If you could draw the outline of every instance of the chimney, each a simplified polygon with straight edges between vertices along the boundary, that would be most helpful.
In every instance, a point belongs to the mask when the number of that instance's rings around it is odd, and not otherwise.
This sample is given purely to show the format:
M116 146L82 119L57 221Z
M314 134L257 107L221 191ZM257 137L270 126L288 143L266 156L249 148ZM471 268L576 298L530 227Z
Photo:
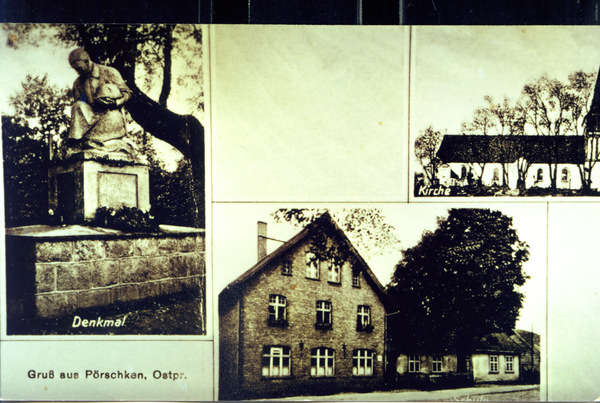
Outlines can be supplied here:
M258 234L257 232L258 238L257 246L258 254L258 261L262 260L267 254L267 223L259 221L257 224L258 228Z

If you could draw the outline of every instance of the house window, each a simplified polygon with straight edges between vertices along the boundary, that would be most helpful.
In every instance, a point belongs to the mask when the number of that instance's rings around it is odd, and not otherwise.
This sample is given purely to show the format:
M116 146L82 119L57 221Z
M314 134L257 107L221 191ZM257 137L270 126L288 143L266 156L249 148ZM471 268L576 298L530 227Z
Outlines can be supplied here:
M331 302L327 301L316 301L316 309L317 313L316 318L316 327L322 329L330 329L332 323L331 306Z
M357 331L367 331L372 330L370 314L370 306L359 305L357 311Z
M353 273L352 280L352 286L355 287L360 287L360 273Z
M563 168L561 172L561 181L565 183L569 182L570 177L570 173L568 168Z
M536 182L542 182L543 180L543 171L540 167L537 171L537 173L535 179Z
M319 262L314 253L308 252L306 254L307 273L306 276L308 278L315 279L319 279Z
M442 367L443 361L442 356L438 355L434 355L432 358L432 371L435 372L442 372Z
M374 353L372 350L364 349L356 349L353 353L353 375L360 376L368 376L373 375L373 357Z
M320 347L318 348L311 349L311 376L331 376L335 375L335 350L330 348Z
M495 168L493 172L493 176L492 183L494 185L499 185L500 181L499 173L499 169L497 168Z
M262 376L267 377L282 377L290 375L290 347L278 347L267 346L263 347L262 370Z
M419 372L420 370L420 355L416 354L411 354L413 355L409 355L409 372Z
M506 361L506 372L514 372L513 362L514 358L513 356L507 356L505 357Z
M490 355L490 372L494 373L498 373L498 356L496 355Z
M289 260L285 260L282 264L282 274L285 275L292 275L292 262Z
M269 324L274 325L280 324L284 324L286 320L286 297L281 295L271 294L269 297Z
M328 280L329 282L340 283L341 279L341 268L339 264L332 259L333 260L329 262L328 273Z

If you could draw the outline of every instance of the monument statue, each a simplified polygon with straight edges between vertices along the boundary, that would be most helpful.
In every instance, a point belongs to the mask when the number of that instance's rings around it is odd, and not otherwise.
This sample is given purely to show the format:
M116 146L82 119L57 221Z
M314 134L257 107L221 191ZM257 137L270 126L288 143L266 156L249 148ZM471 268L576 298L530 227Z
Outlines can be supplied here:
M73 88L74 101L71 114L72 115L70 131L64 143L68 155L85 150L96 150L108 153L120 152L131 154L133 150L132 146L124 138L127 134L123 110L123 105L132 98L132 93L118 71L111 67L93 63L85 49L80 48L71 52L69 56L69 63L79 76L74 83Z

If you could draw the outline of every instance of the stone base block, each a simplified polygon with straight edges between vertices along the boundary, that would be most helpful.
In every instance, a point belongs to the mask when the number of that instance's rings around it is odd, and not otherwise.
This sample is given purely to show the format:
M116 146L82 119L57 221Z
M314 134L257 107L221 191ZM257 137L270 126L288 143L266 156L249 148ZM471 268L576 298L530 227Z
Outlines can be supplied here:
M132 162L119 158L112 158L108 155L99 155L93 152L86 151L74 155L67 160L58 162L49 169L49 208L53 210L58 223L66 224L82 223L86 220L92 220L98 207L118 208L123 206L135 207L148 212L150 208L149 181L149 170L148 166L138 162Z

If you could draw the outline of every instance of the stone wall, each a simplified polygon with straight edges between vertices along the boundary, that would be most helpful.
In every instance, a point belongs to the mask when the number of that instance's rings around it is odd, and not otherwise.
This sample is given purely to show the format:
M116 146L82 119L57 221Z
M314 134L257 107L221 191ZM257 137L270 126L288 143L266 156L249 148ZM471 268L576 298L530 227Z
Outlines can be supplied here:
M239 364L238 360L239 356L240 338L239 326L240 306L240 300L219 301L219 394L221 401L224 397L235 398L238 387L239 373L238 375Z
M205 290L205 236L203 231L187 229L176 233L162 234L126 234L113 232L101 235L47 236L7 235L7 297L10 315L31 315L44 318L49 318L72 313L79 309L104 306L120 302L136 301L193 289Z

